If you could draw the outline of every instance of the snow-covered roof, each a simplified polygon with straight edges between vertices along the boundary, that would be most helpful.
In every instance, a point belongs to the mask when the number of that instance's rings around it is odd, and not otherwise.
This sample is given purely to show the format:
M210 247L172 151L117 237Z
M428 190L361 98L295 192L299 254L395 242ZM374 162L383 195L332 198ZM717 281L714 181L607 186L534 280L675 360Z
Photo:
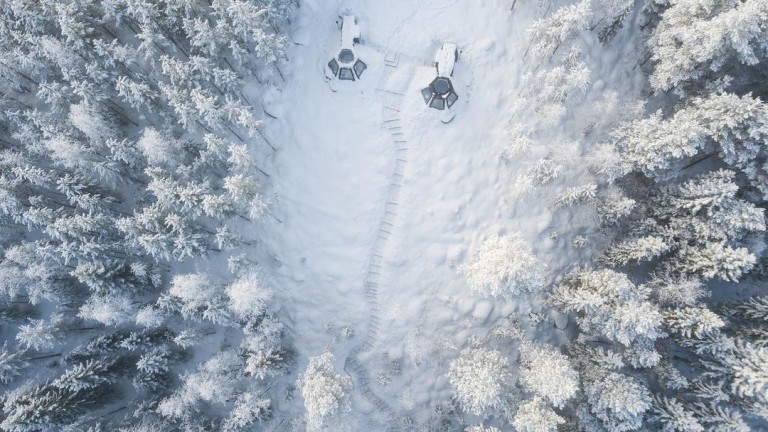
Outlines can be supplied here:
M457 46L453 43L445 43L439 49L435 57L435 61L437 65L438 76L450 77L452 73L455 65L457 54Z
M342 17L342 21L341 44L342 48L352 48L358 38L359 39L361 34L360 27L355 16L351 15L345 15Z

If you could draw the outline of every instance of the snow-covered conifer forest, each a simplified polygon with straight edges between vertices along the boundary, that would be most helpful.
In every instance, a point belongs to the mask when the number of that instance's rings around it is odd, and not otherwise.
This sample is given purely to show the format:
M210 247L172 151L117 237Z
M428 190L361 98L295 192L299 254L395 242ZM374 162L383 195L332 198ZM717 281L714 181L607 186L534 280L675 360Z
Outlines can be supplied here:
M0 0L0 432L382 431L455 432L729 432L768 430L768 255L765 211L768 197L768 0Z

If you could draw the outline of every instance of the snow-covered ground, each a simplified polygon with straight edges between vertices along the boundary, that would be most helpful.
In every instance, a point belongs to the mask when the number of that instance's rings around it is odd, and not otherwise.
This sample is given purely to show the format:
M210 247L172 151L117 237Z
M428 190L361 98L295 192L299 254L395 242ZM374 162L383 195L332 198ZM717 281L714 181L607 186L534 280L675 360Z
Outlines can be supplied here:
M494 301L473 296L458 269L488 236L520 231L547 265L551 279L562 272L564 264L581 262L590 249L570 247L573 234L564 232L575 212L553 213L550 193L521 198L511 189L530 161L530 157L502 158L511 127L521 125L536 130L536 117L520 105L527 25L545 12L532 5L509 11L511 2L503 0L460 1L456 0L350 0L346 1L306 0L298 13L285 90L272 101L279 118L268 125L281 147L274 162L274 210L283 223L269 227L264 240L276 259L275 277L299 354L299 371L310 357L331 349L341 370L358 353L373 392L379 395L397 417L409 416L422 423L433 413L431 406L450 400L446 378L447 362L474 339L487 337L490 329L505 322L511 313L520 313L526 331L544 341L557 341L564 335L550 323L530 324L529 313L540 309L535 299L514 302ZM338 13L346 8L361 20L363 43L357 54L370 66L360 82L344 84L334 93L324 80L322 68L339 45ZM453 83L459 96L456 118L448 125L441 123L437 112L426 108L419 92L435 75L432 58L442 42L456 42L461 52ZM353 396L352 428L358 420L386 420L386 415L358 390ZM575 139L570 130L585 126L572 116L540 134L548 144ZM603 83L586 94L589 102L612 85ZM531 154L543 156L556 148L537 143ZM620 72L600 70L600 74L624 80ZM553 187L555 192L569 185L568 175ZM393 361L400 365L400 373L389 373ZM389 384L375 382L380 374L392 380ZM385 62L397 58L397 66Z

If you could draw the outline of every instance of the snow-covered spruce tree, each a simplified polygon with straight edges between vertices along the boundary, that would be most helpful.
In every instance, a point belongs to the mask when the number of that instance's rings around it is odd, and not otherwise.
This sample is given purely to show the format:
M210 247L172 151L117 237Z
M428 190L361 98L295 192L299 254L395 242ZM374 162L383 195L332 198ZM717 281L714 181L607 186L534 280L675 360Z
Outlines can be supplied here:
M580 54L577 49L568 54L562 63L545 70L535 68L525 75L524 79L531 84L529 90L536 102L535 111L539 116L542 126L550 126L558 124L566 113L568 104L577 100L584 95L589 86L591 78L589 67L579 58Z
M51 349L55 346L56 335L59 331L58 324L55 320L49 321L38 319L31 319L28 324L21 325L16 336L17 341L26 349L42 350Z
M571 361L581 377L582 392L570 403L575 413L574 420L579 427L588 430L601 430L621 432L641 429L646 412L650 408L651 394L644 381L640 380L636 365L632 365L625 361L619 347L579 338L567 346Z
M454 396L458 403L465 411L477 415L489 414L503 407L506 402L506 397L511 384L508 360L499 352L480 348L462 350L460 357L452 361L447 376L451 384Z
M585 0L576 4L560 8L547 18L536 20L528 29L528 38L530 42L526 53L538 60L547 59L551 57L559 50L569 51L569 44L582 32L588 29L590 16L590 0Z
M558 207L570 207L582 203L588 202L596 198L597 185L593 184L586 184L586 185L570 187L565 190L554 202L554 205Z
M634 4L634 0L594 0L591 4L592 16L590 22L590 29L597 31L600 42L606 43L612 39L613 37L623 25L625 19L629 14Z
M768 297L765 296L761 297L754 297L747 300L733 303L723 306L723 315L726 316L732 331L741 339L748 341L757 346L768 346L768 318Z
M257 320L249 321L244 327L245 337L241 344L241 350L245 358L245 374L260 380L283 373L285 369L287 360L292 356L290 349L286 347L282 339L284 331L284 327L274 315L270 313L264 315Z
M615 265L623 265L635 261L650 261L659 259L674 272L683 275L694 275L705 279L718 278L728 280L737 280L754 266L756 258L746 246L759 250L762 243L755 235L766 230L764 210L740 198L735 173L725 170L717 170L696 177L682 184L662 188L651 200L652 206L646 206L647 218L632 230L628 238L612 247L607 253L606 261Z
M165 417L186 427L192 426L204 416L199 415L203 410L203 403L225 406L236 397L242 385L241 381L243 365L241 357L231 350L218 353L206 361L196 370L185 376L183 385L171 395L161 400L157 407L158 413Z
M736 1L732 0L709 0L705 1L687 0L673 0L663 3L660 18L652 33L649 44L655 66L651 79L651 84L656 90L666 91L680 85L695 86L697 81L712 71L718 71L736 64L752 66L765 59L768 48L768 5L759 0Z
M641 429L645 412L651 407L651 396L647 388L635 379L624 374L613 372L608 372L598 379L585 383L585 391L591 414L600 420L605 428L611 432L621 432Z
M667 273L662 272L653 275L652 279L645 284L652 292L652 296L660 306L667 307L694 306L709 296L709 293L700 279L692 277L675 277Z
M768 406L768 400L765 396L768 382L768 370L765 366L766 349L739 337L732 337L725 333L733 330L726 328L726 321L707 308L699 307L676 308L665 311L665 322L672 336L669 342L670 348L684 354L672 360L690 377L691 384L677 388L674 394L678 402L660 402L655 420L661 423L669 421L664 410L681 409L692 413L692 417L700 424L709 427L732 430L749 430L749 422L765 422L765 410ZM735 329L738 334L738 322Z
M29 366L29 362L26 358L26 350L21 350L13 351L7 348L7 342L5 342L0 352L0 383L7 384L13 381L20 376L22 370Z
M558 178L562 175L563 166L559 163L551 156L547 156L529 164L526 172L518 177L513 188L514 195L519 196L526 196L534 193L537 189L550 183Z
M634 285L626 275L610 270L598 270L594 271L579 271L567 276L563 283L556 288L549 300L563 312L575 313L579 330L583 338L609 341L622 349L625 360L635 367L649 367L658 363L660 357L654 346L656 340L665 336L662 326L662 316L658 307L649 300L650 291L647 287Z
M332 353L328 352L310 358L306 369L297 382L304 403L307 431L321 430L325 425L330 423L338 416L342 415L350 410L349 394L352 384L351 380L348 376L337 373L333 363L335 358Z
M657 395L653 395L652 403L649 417L651 421L656 422L666 431L674 431L703 432L705 429L697 419L694 413L686 408L686 406L673 398Z
M35 385L31 384L23 385L8 393L3 401L2 409L4 418L0 425L1 430L14 432L60 430L92 407L101 406L110 400L110 396L115 391L109 375L112 365L102 362L92 361L72 367L55 380Z
M543 270L544 264L535 257L531 248L518 232L501 237L494 235L487 239L475 253L470 262L462 267L462 271L467 277L472 292L480 295L498 297L511 298L518 295L535 292L542 288L544 281Z
M136 315L136 311L132 304L131 299L126 295L94 295L87 300L81 307L77 316L87 321L94 321L109 326L115 326L127 323L133 321Z
M739 96L729 93L719 93L708 96L694 98L671 116L663 117L659 111L649 117L629 122L615 130L613 141L621 151L625 172L636 170L651 178L664 180L685 174L684 168L694 157L706 151L706 156L717 156L729 165L743 173L760 189L764 196L768 195L765 170L762 165L766 158L766 153L761 143L768 139L768 105L750 94Z

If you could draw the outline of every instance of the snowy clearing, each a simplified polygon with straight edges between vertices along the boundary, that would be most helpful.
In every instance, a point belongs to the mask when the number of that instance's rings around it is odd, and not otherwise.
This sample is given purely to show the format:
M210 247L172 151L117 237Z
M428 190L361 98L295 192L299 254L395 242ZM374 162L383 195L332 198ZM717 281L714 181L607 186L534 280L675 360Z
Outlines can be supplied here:
M551 235L572 225L569 214L554 215L548 198L542 191L530 198L514 196L513 184L531 161L527 157L502 158L511 126L536 128L537 116L520 109L522 55L526 48L525 28L541 10L533 8L504 13L506 2L408 1L391 2L357 1L340 3L312 1L302 4L293 40L301 44L291 51L288 85L278 99L283 117L270 123L271 132L284 144L276 159L275 201L285 222L268 230L268 244L281 264L275 271L300 353L299 370L307 357L330 350L343 360L357 344L368 343L361 354L373 389L402 417L411 409L416 415L429 416L428 406L446 402L450 396L444 374L449 360L473 337L483 337L515 311L525 316L540 309L536 300L495 302L471 295L459 268L486 237L521 231L554 276L590 251L569 246L572 233L563 241ZM323 80L321 69L337 43L338 31L334 23L342 6L361 21L363 41L358 54L370 67L359 82L345 82L335 94ZM420 91L436 76L432 63L438 46L448 41L457 43L461 53L453 79L458 98L455 120L442 125L438 111L425 107ZM566 121L542 134L553 146L538 144L530 151L546 156L559 142L573 139L572 127L580 121L569 116ZM558 342L562 335L551 323L527 325L532 337ZM393 361L401 363L402 373L384 387L373 381ZM371 418L378 410L356 393L354 410L362 419ZM351 340L340 336L345 326L355 330ZM377 292L367 298L372 286Z

